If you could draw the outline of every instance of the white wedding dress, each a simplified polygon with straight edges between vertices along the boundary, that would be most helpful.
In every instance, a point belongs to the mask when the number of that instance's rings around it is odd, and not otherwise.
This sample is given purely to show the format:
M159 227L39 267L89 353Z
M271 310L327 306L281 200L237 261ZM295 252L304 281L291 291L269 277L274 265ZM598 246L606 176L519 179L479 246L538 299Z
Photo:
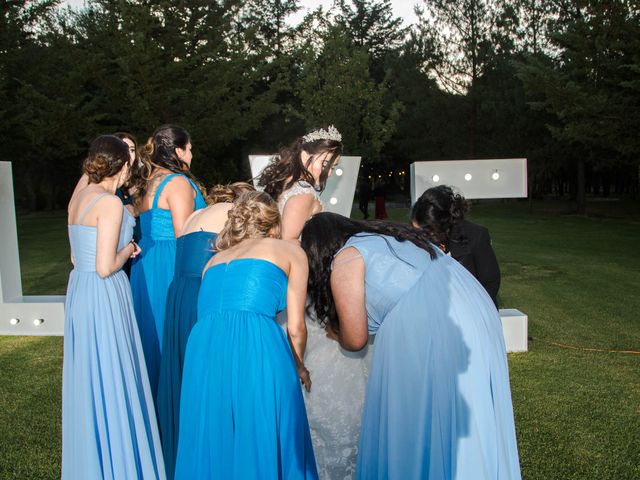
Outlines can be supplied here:
M355 477L356 460L361 416L368 373L373 345L368 345L360 352L350 352L342 349L337 342L326 337L325 330L312 317L305 316L308 333L304 362L311 375L312 387L310 393L303 390L312 439L319 475L322 480L347 480ZM295 195L304 194L311 194L318 198L318 193L308 182L299 182L279 196L278 205L281 215L288 199ZM278 318L281 324L286 323L286 315L282 314Z

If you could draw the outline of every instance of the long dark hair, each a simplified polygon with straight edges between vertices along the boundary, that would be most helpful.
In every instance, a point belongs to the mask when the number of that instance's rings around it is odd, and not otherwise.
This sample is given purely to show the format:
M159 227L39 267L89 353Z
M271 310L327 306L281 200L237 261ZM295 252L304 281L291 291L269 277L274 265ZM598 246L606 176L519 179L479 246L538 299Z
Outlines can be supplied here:
M127 132L121 131L119 131L112 134L112 135L117 137L121 139L122 140L127 139L131 141L133 143L135 151L135 155L134 164L138 162L139 160L138 143L136 137L132 134Z
M134 170L134 175L131 184L135 191L135 197L136 205L139 206L147 191L151 177L157 168L164 168L174 173L180 173L191 179L202 192L203 188L189 169L189 165L180 159L176 152L177 148L186 149L191 140L189 133L182 127L167 124L157 128L147 142L140 150L141 167Z
M131 196L132 185L132 181L136 178L137 174L141 167L140 157L137 139L133 134L122 131L111 134L122 140L128 139L133 143L133 147L135 152L133 161L129 161L129 175L126 181L121 187L121 191L124 197L127 198Z
M372 221L366 222L353 220L335 213L325 212L313 216L304 226L301 236L301 245L307 254L309 265L308 290L311 298L310 307L315 307L318 322L322 325L329 323L334 330L339 331L339 323L330 286L331 266L335 255L344 245L349 238L357 234L386 235L390 236L401 242L409 241L428 252L432 259L436 256L434 248L421 230L413 228L408 225L397 224L380 221Z
M431 241L438 245L444 245L448 251L451 241L465 243L467 240L457 227L464 219L469 209L468 203L462 195L455 193L451 187L443 185L427 189L412 207L411 216L412 222L425 231Z
M320 192L324 190L330 170L342 154L343 146L340 141L324 139L307 142L304 141L304 137L299 137L289 146L281 149L270 164L265 168L260 176L258 184L276 200L282 192L290 188L298 181L305 181L313 186ZM315 185L315 180L308 168L314 157L329 151L329 156L326 163L322 169L318 185ZM306 165L302 161L302 154L303 150L311 156Z

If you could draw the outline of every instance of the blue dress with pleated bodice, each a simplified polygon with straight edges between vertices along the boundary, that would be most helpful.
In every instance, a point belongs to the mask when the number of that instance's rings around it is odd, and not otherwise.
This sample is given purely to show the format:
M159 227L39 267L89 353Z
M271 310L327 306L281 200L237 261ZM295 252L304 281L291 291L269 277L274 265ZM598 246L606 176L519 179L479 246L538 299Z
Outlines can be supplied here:
M174 275L176 251L176 239L170 210L158 208L158 201L162 191L169 181L180 174L170 174L165 177L156 190L151 209L141 213L139 219L141 226L141 238L139 244L142 251L135 259L131 268L131 286L136 314L143 345L151 387L155 398L157 391L164 326L167 292ZM196 193L194 209L204 208L206 204L198 188L189 180Z
M173 478L178 440L181 384L185 351L188 337L197 320L197 303L203 268L214 253L213 248L217 233L198 231L181 236L177 240L177 246L174 278L168 290L166 306L162 353L157 400L158 416L167 475L169 479Z
M184 367L180 413L180 433L175 478L189 480L196 478L254 479L314 479L318 477L305 408L295 362L285 332L275 321L276 313L286 306L287 276L278 266L265 260L245 258L209 267L203 277L198 303L198 320L189 337Z
M102 279L96 271L96 227L81 225L82 219L99 198L98 195L89 205L78 224L69 225L68 230L74 266L69 278L65 307L62 428L63 435L62 460L62 478L71 480L80 479L164 479L165 473L154 406L133 306L129 281L122 269ZM132 237L135 220L124 208L118 250L123 249Z

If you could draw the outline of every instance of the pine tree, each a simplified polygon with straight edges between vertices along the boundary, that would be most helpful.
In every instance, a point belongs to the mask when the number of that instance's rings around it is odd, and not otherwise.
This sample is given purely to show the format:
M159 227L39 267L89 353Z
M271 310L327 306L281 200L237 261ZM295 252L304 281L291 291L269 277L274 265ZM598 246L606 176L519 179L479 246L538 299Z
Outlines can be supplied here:
M608 2L578 0L563 2L551 35L552 46L560 53L549 61L534 57L521 68L521 77L529 94L537 98L534 107L552 114L556 120L549 128L555 138L580 152L576 159L578 212L586 212L585 177L587 168L598 169L613 164L636 164L640 151L637 135L631 133L638 128L638 108L640 104L637 79L640 38L640 19L638 10L631 7L629 2L618 0Z
M346 153L361 154L366 161L378 161L381 150L393 133L399 112L396 104L390 112L384 112L385 84L377 84L371 76L369 69L369 57L366 49L351 45L349 34L343 25L337 24L326 28L318 39L309 42L298 86L298 94L301 104L301 112L309 128L330 124L333 124L342 132Z
M424 42L432 51L431 59L428 67L439 83L448 91L456 94L467 95L469 102L468 136L469 140L469 157L475 157L477 139L479 98L477 92L477 84L490 62L493 51L492 33L496 25L497 7L494 0L423 0L422 8L417 9L419 20L419 32L424 38Z

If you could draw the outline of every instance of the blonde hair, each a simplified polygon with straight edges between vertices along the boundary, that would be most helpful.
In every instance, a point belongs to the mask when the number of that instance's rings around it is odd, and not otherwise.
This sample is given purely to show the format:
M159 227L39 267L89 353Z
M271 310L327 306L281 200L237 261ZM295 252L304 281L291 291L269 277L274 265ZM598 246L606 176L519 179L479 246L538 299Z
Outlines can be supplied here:
M266 193L254 191L241 194L228 213L228 218L223 229L216 238L215 248L219 251L230 248L247 239L265 238L274 233L276 237L280 238L281 221L276 202Z
M244 193L255 191L255 188L250 184L246 182L237 182L225 185L219 184L214 185L208 190L208 194L206 198L206 203L209 205L213 205L219 203L231 203Z

